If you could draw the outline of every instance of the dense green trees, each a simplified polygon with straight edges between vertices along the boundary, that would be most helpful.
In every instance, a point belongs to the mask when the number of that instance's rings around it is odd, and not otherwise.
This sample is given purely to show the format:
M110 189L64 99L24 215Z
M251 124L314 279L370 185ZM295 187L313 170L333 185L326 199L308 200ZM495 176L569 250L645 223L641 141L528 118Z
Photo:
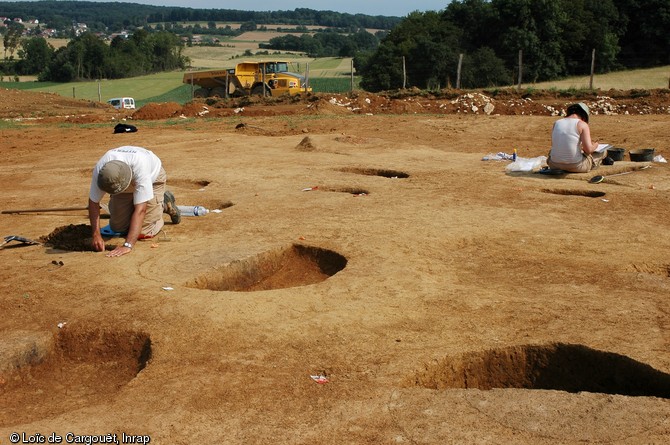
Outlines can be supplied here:
M22 42L21 47L18 51L20 59L17 63L17 67L16 71L20 73L40 73L48 67L53 57L54 49L45 39L38 37L33 37Z
M292 11L285 10L271 11L247 11L231 9L198 9L179 7L156 6L110 2L102 2L42 0L38 2L21 1L15 2L0 2L0 10L2 14L11 17L21 17L25 20L36 18L49 27L60 29L65 28L75 22L86 23L91 31L102 31L107 30L115 32L125 29L134 28L157 23L204 22L215 22L254 23L258 25L270 24L303 25L316 25L341 28L350 27L389 30L401 20L399 17L373 16L358 14L349 14L330 11L318 11L305 8L298 8Z
M620 16L620 23L625 33L619 42L621 49L619 56L627 67L646 67L670 64L670 0L614 0Z
M605 72L625 67L649 66L670 63L670 0L490 0L454 0L441 12L412 13L392 30L373 54L356 56L355 67L363 77L361 85L373 91L399 87L403 81L401 73L403 60L405 64L407 86L427 87L454 84L460 54L464 54L461 79L463 87L482 87L511 84L518 73L518 55L522 54L523 80L532 82L590 73L593 49L596 54L596 72Z
M259 44L260 48L288 51L297 51L304 52L311 57L351 57L360 51L371 51L377 48L379 40L376 36L363 29L361 29L351 34L344 34L336 32L319 32L313 35L304 32L300 37L290 34L284 36L271 38L268 44Z
M185 64L178 35L190 38L194 34L236 35L241 30L216 27L216 21L242 22L242 30L265 29L265 24L286 24L285 31L302 32L272 39L260 48L301 52L317 57L330 56L353 57L356 70L362 77L361 86L372 91L405 87L440 88L455 85L459 61L462 60L460 86L468 88L508 85L516 81L519 74L519 54L522 54L523 82L531 82L589 73L594 49L596 72L670 64L670 0L452 0L442 11L414 12L404 18L345 14L301 8L290 11L268 11L262 12L218 9L199 9L106 3L44 0L39 2L0 2L0 9L5 15L37 19L51 27L71 28L73 22L84 22L93 30L116 31L129 28L134 34L130 39L116 39L108 46L91 34L73 39L67 47L55 51L44 42L30 39L22 44L20 61L13 60L22 28L15 24L2 29L5 52L0 72L26 74L38 71L42 79L59 80L126 77L181 67ZM307 24L331 27L314 33L308 31ZM386 30L373 35L367 32L369 28ZM156 22L162 23L154 29L148 25Z
M416 86L420 88L437 87L446 87L455 76L456 71L449 69L457 65L459 41L462 31L451 23L443 21L440 14L436 12L419 13L414 11L385 37L376 52L368 59L355 58L356 71L363 76L361 86L369 90L395 89L405 86ZM401 63L404 57L407 85L403 85L403 67ZM359 65L365 59L365 65Z
M21 36L24 30L24 26L18 23L9 22L3 35L4 59L13 59L14 53L18 47L20 42Z
M93 33L86 33L70 41L67 46L55 50L41 36L24 40L22 47L21 60L17 65L17 74L38 74L39 80L65 82L74 80L109 79L129 77L168 70L185 68L187 60L182 54L182 45L177 35L164 31L152 33L140 29L129 38L117 37L109 45Z

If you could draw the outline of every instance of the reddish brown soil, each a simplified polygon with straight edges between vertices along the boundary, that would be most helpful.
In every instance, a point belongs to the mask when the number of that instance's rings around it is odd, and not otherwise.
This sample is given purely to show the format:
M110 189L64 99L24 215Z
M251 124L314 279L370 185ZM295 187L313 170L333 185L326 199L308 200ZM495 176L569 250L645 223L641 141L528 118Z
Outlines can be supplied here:
M303 98L196 102L187 105L155 104L130 112L52 95L3 90L0 105L0 208L46 211L0 214L0 236L15 235L48 242L62 236L67 245L7 243L0 252L0 444L10 443L12 433L67 435L146 434L157 444L420 444L455 443L573 444L577 443L662 444L670 442L670 258L670 182L667 163L621 161L592 173L556 176L506 172L507 161L483 161L484 155L515 150L526 160L547 155L551 125L567 104L579 100L591 105L593 137L628 150L649 146L668 159L669 90L600 92L578 97L543 91L524 97L512 91L478 93L451 92L430 96L411 91L401 95L317 95ZM162 158L178 205L202 205L220 211L170 224L155 239L138 242L131 254L116 259L86 249L87 211L56 209L86 207L91 168L105 150L122 145L142 145ZM113 134L113 127L123 118L139 128L135 133ZM596 174L625 173L595 185L587 181ZM312 376L327 377L320 385Z

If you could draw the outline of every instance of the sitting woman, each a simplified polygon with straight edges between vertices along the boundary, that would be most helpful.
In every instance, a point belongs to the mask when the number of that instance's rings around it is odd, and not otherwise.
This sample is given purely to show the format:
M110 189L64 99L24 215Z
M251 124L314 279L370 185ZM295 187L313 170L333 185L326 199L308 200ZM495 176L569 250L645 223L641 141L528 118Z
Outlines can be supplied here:
M589 120L589 108L583 103L569 105L567 112L567 116L555 122L552 131L552 147L547 162L549 168L577 173L584 173L596 168L601 164L606 155L606 151L596 152L598 144L591 141L590 129L588 124Z

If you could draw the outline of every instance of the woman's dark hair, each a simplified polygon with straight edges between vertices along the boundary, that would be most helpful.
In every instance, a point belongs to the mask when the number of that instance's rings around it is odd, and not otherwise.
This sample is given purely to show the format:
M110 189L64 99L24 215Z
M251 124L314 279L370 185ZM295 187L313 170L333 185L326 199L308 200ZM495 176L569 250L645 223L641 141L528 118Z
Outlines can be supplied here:
M584 122L588 123L589 121L589 116L587 112L578 104L573 104L568 107L566 112L568 116L569 116L573 114L577 114Z

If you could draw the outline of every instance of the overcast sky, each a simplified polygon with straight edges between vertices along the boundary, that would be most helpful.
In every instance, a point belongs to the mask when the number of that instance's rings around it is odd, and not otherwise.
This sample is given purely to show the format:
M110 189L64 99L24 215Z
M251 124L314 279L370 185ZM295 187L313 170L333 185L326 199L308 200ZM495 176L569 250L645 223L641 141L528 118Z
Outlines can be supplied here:
M159 6L179 6L197 9L231 9L251 11L264 11L291 10L298 8L307 8L315 10L327 10L354 14L359 13L369 15L396 16L403 17L414 11L439 11L445 8L450 0L411 0L407 1L399 0L334 0L330 1L320 0L312 0L308 1L300 0L273 1L265 0L239 1L213 0L134 0L123 3L135 3ZM114 0L88 0L95 1L109 2Z

